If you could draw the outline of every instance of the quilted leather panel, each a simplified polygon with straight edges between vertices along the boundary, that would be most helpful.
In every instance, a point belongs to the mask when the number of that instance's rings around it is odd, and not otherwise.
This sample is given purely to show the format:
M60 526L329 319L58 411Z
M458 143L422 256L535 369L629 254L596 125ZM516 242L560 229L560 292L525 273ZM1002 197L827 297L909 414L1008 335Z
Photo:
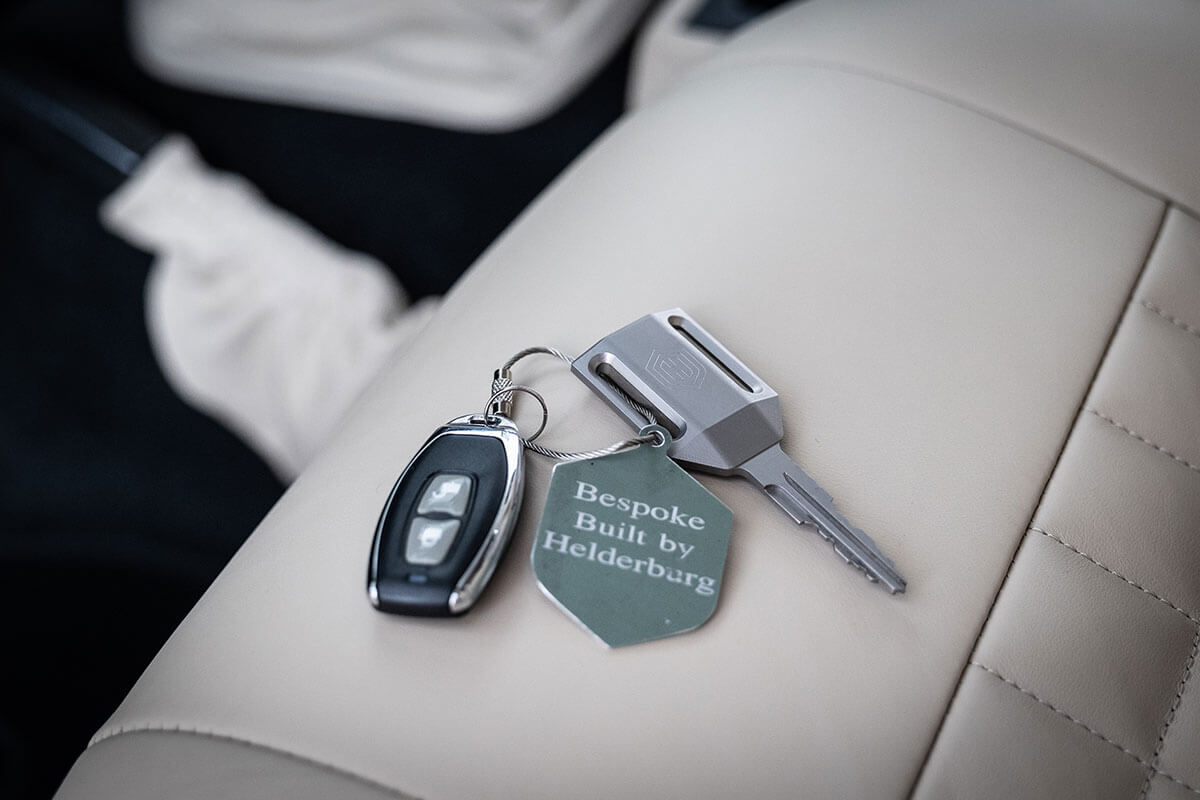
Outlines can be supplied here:
M1160 775L1154 775L1146 795L1149 800L1195 800L1196 792L1185 785Z
M1100 565L1122 565L1121 576L1139 587L1149 587L1166 603L1192 615L1200 614L1200 548L1195 547L1196 524L1200 517L1200 494L1195 485L1197 477L1185 468L1163 469L1161 453L1093 414L1085 412L1078 421L1075 434L1067 446L1038 513L1038 529ZM1153 521L1155 536L1141 535Z
M1200 795L1200 676L1192 676L1192 682L1184 687L1175 713L1163 744L1159 765L1164 771L1182 780ZM1193 672L1198 669L1193 663Z
M985 800L1011 800L1029 797L1053 797L1057 800L1129 800L1137 794L1145 772L1134 759L1123 757L1116 747L1064 713L1051 710L1042 699L977 667L967 668L955 702L943 726L940 737L956 746L936 748L928 765L918 796L926 798Z
M1013 794L1026 797L1107 796L1114 789L1090 787L1094 776L1133 769L1142 777L1136 789L1111 796L1169 798L1200 795L1200 679L1194 679L1200 638L1200 379L1200 338L1187 322L1166 310L1197 313L1188 299L1200 297L1200 222L1172 209L1039 508L986 625L916 792L917 797L983 796L995 788L994 772L1016 781ZM1048 724L1062 728L1064 721L1075 729L1063 744L1032 753L1030 743L1045 737ZM1008 715L1015 695L1037 704L1026 720L998 725L996 715ZM1069 743L1082 731L1104 747L1091 747L1086 763ZM990 765L963 772L962 763Z
M1067 714L1078 717L1148 762L1155 749L1159 724L1171 706L1195 630L1191 620L1090 563L1048 536L1035 534L1026 538L972 660L1050 703Z
M1178 213L1170 215L1165 224L1164 235L1154 256L1161 267L1146 275L1140 291L1140 301L1148 308L1190 335L1200 337L1200 281L1196 274L1196 265L1200 263L1200 226L1193 217Z

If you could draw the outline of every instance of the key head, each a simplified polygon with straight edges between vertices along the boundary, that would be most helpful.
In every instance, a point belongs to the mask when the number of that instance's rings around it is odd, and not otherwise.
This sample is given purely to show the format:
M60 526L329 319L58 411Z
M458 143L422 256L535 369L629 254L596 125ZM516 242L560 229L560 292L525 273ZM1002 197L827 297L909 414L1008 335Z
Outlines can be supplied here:
M647 422L622 396L622 392L652 411L659 422L676 438L668 454L683 465L724 476L783 437L783 423L778 395L684 311L678 308L647 315L601 340L572 363L572 371L638 430Z
M516 521L523 493L523 449L516 426L504 417L460 417L439 428L404 469L389 495L376 528L368 569L368 597L380 611L417 616L456 616L472 607L490 579L505 550Z

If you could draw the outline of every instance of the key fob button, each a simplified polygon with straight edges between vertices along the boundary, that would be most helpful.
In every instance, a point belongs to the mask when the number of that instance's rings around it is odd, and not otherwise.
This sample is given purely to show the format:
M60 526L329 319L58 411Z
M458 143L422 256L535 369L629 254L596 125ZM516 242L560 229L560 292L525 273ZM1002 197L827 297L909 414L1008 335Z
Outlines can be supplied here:
M437 565L443 562L458 534L461 524L458 519L432 519L424 517L417 517L411 523L407 537L405 556L409 563L415 565Z
M469 475L442 473L433 477L428 484L418 504L417 513L423 515L438 512L461 518L466 511L474 481Z

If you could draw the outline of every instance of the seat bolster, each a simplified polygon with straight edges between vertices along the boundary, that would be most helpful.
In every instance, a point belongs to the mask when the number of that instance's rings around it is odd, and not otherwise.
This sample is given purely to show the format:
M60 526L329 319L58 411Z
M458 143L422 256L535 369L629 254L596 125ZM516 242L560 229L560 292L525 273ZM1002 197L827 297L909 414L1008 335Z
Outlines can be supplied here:
M721 71L736 63L803 63L878 76L978 110L1055 143L1200 216L1200 95L1195 88L1200 59L1200 4L1185 0L1150 0L1131 4L1112 0L1067 0L1063 2L994 2L990 0L877 0L861 3L815 0L794 5L753 24L709 64Z

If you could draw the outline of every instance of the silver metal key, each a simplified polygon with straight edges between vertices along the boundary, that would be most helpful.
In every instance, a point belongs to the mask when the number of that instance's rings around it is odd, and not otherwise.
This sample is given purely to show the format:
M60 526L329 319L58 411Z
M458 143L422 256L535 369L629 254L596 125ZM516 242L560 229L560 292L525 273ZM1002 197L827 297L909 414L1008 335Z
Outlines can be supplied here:
M836 508L832 498L782 450L783 424L778 394L680 308L647 315L601 340L572 363L573 372L637 429L646 424L646 410L675 437L670 456L685 466L720 475L741 475L755 484L799 524L811 523L842 558L893 593L904 592L906 581L865 532L853 526Z

